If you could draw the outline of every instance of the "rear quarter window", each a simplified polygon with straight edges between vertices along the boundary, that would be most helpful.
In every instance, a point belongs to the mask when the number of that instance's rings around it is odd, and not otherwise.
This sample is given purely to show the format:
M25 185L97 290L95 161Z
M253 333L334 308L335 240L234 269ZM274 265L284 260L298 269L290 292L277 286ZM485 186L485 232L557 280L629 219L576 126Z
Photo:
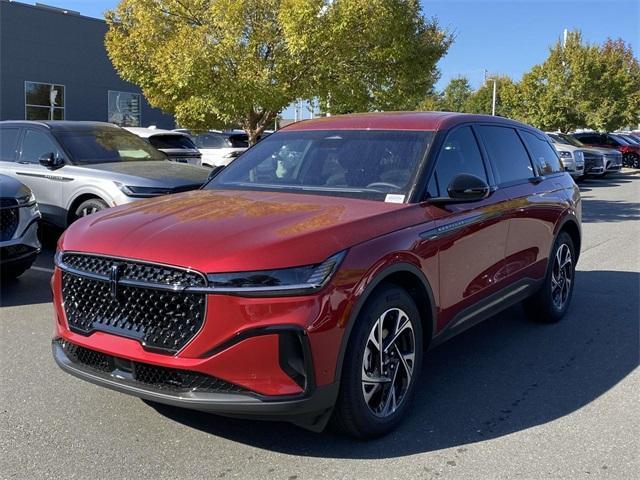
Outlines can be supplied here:
M494 168L498 184L504 184L526 180L534 176L534 171L528 154L522 142L515 129L510 127L481 125L477 127L480 136Z
M529 132L521 131L521 134L531 154L533 161L537 166L540 174L546 175L555 173L559 173L563 171L562 165L556 152L550 144L545 140Z

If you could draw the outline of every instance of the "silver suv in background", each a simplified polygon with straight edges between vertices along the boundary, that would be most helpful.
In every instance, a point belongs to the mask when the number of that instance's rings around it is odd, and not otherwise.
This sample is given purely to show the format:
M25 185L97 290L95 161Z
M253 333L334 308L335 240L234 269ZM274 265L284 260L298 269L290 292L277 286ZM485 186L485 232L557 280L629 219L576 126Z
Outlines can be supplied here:
M190 165L171 162L166 156L134 134L112 124L97 122L52 121L46 122L24 121L0 121L0 173L10 176L26 184L34 193L44 220L59 227L65 227L77 218L109 207L128 203L140 199L200 188L208 178L210 170Z
M582 142L574 136L556 132L548 132L547 134L551 139L557 149L561 146L566 149L573 147L577 151L583 152L584 160L584 175L590 175L599 176L620 170L622 161L622 155L617 151L610 148L604 148L587 145Z
M15 278L31 267L41 248L37 233L38 229L38 222L41 217L35 197L30 189L20 182L8 176L0 175L0 275L3 281L9 279Z
M585 151L580 147L574 145L574 140L571 136L571 141L565 139L563 134L552 132L546 132L551 141L558 152L563 166L568 173L575 179L579 179L585 175Z
M161 152L165 153L170 160L179 163L185 163L197 166L202 166L202 155L189 135L185 133L174 131L159 129L151 127L147 128L135 127L125 127L125 129L138 136L146 141Z

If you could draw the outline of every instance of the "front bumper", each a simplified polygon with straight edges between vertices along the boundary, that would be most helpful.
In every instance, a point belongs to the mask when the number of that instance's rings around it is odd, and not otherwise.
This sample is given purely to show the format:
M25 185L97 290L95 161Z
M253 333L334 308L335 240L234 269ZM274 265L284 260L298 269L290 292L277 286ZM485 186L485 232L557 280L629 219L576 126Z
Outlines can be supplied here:
M320 423L322 428L326 422L319 420L327 416L336 400L338 391L337 383L316 387L312 385L299 395L264 396L249 391L228 393L224 392L208 392L200 391L196 388L185 391L169 391L147 385L135 380L130 373L117 367L110 371L93 368L74 359L64 350L65 339L55 338L52 343L53 356L59 367L68 373L86 381L117 391L159 403L229 416L269 420L286 420L312 429Z
M7 241L0 242L0 264L5 265L21 262L27 262L33 260L39 253L41 249L41 245L37 235L38 227L38 222L40 218L40 214L35 206L35 213L30 212L29 216L24 215L21 211L21 216L20 223L13 238ZM20 210L25 210L29 207L24 207Z

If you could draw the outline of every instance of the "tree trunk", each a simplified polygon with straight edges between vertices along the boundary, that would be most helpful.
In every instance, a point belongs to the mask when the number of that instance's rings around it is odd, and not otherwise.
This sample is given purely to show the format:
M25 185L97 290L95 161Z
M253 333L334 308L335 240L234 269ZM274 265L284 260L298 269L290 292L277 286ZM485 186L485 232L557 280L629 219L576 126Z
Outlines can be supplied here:
M277 113L262 110L257 112L253 111L248 112L244 122L243 127L248 136L248 142L250 147L256 144L267 127L269 125L275 120Z

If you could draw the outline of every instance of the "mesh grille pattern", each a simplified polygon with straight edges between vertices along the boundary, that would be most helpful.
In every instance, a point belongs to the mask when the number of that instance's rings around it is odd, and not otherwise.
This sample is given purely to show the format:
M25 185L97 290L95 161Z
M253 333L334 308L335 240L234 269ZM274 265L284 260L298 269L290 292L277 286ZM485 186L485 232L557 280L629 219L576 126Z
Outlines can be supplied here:
M101 275L108 277L110 273L111 266L115 264L123 264L120 279L132 280L150 283L171 285L190 286L206 286L206 280L201 274L181 269L146 263L126 260L121 260L104 257L69 253L65 253L62 258L63 263L74 269L85 272Z
M0 208L17 206L18 205L18 201L14 198L0 198Z
M70 328L79 333L86 334L99 330L140 340L145 347L175 353L187 344L200 329L204 321L205 307L205 299L203 294L176 292L120 285L117 298L113 298L109 282L84 278L63 271L62 280L62 290L65 312Z
M15 233L18 226L19 220L19 213L17 208L6 209L0 210L0 241L5 241L11 239Z
M118 359L131 366L131 374L134 380L158 390L174 392L196 391L214 393L235 393L246 392L246 389L217 378L196 372L156 366L144 363L134 362ZM62 346L68 357L74 362L99 372L110 373L116 369L116 357L105 354L63 341Z

